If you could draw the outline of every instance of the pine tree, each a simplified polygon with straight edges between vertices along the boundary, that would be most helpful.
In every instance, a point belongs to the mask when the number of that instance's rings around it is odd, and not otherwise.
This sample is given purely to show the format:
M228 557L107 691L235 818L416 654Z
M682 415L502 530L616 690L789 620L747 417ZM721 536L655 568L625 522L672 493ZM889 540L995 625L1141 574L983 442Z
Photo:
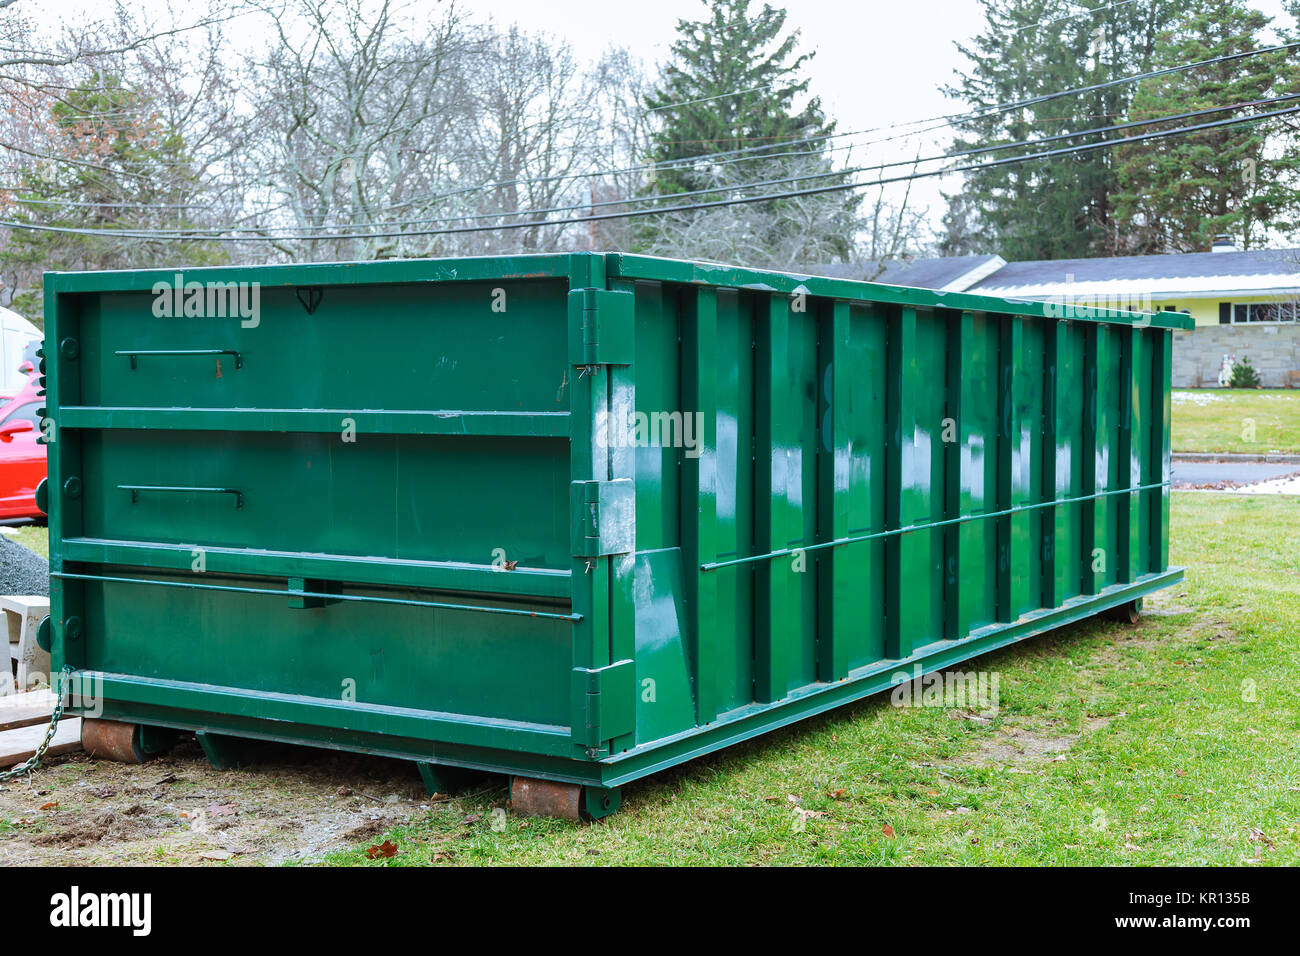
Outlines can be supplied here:
M647 98L646 108L662 115L665 121L653 139L653 159L660 164L699 155L767 145L828 134L835 128L823 115L818 98L811 96L801 111L794 113L793 100L807 95L809 80L800 76L803 67L813 59L814 53L796 53L798 30L783 37L787 12L765 4L757 14L750 15L750 0L705 0L710 12L707 19L696 21L678 20L679 38L673 45L658 88ZM657 178L661 193L700 187L689 167L662 171Z
M1117 219L1129 253L1208 252L1215 234L1232 234L1244 248L1260 245L1268 229L1294 208L1295 195L1291 183L1296 161L1288 155L1269 158L1269 140L1279 126L1276 121L1244 126L1225 127L1127 145L1118 149ZM1290 80L1293 56L1279 52L1218 63L1142 82L1129 110L1134 119L1222 107L1226 112L1164 125L1171 127L1277 110L1278 105L1241 106L1276 95ZM1260 38L1270 19L1239 0L1186 0L1184 15L1160 43L1152 66L1159 68L1225 56L1271 45Z
M1248 356L1244 356L1235 363L1232 369L1229 381L1229 388L1260 388L1261 381Z
M766 4L752 12L750 0L704 0L708 13L702 20L678 20L678 36L657 87L644 105L662 123L652 138L652 160L657 164L757 147L773 147L744 156L658 167L652 187L654 193L669 194L726 186L726 190L700 197L705 200L746 192L745 183L799 177L802 181L767 187L766 192L828 185L844 181L835 177L801 179L833 171L827 150L836 124L828 120L803 71L815 54L798 51L799 31L786 31L787 11ZM840 234L809 237L813 246L824 251L830 244L839 259L847 255L852 242L851 225L841 225L837 210L848 214L859 202L851 193L831 193L819 198L818 220ZM807 201L786 209L777 200L759 207L768 214L770 235L749 238L756 246L789 244L791 230L799 230L807 210ZM682 223L651 218L645 222L641 243L647 248L659 247L667 229L680 236ZM752 233L754 217L747 211L740 228Z
M958 45L971 66L947 92L983 114L957 122L956 151L1012 143L1050 135L1074 133L1123 121L1133 90L1128 84L1053 99L1016 110L992 110L996 106L1080 87L1092 86L1148 69L1159 33L1179 9L1182 0L1141 0L1117 5L1107 0L1087 0L1088 12L1068 0L983 0L988 27L968 46ZM997 253L1009 259L1044 259L1113 254L1118 240L1113 219L1114 168L1109 150L1097 151L983 169L968 173L960 196L974 211L984 248L971 249L970 235L947 237L947 247ZM992 159L1034 149L1024 147L984 156ZM1051 144L1061 146L1094 141L1090 136ZM950 216L952 225L966 222L967 214Z

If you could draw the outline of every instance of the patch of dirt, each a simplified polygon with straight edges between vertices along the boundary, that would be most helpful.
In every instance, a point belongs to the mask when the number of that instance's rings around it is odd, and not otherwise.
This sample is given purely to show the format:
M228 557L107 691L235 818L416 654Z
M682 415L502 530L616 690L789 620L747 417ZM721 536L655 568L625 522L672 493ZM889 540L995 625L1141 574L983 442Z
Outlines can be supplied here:
M1050 760L1068 751L1082 736L1106 726L1110 721L1110 717L1086 718L1082 733L1057 733L1051 725L1032 725L1026 721L1006 721L996 736L982 742L975 751L955 757L952 763L970 765L1001 764L1022 764Z
M120 813L110 810L100 810L78 815L74 813L60 812L51 813L47 819L52 828L33 837L32 843L37 846L77 848L100 844L128 842L152 837L175 823L145 813L141 805L137 804Z
M302 747L262 745L245 769L213 771L193 737L186 737L167 755L142 765L125 765L77 754L53 761L28 778L0 786L0 866L228 862L234 864L261 865L313 859L348 846L367 846L389 828L439 813L457 812L457 801L429 800L413 763Z

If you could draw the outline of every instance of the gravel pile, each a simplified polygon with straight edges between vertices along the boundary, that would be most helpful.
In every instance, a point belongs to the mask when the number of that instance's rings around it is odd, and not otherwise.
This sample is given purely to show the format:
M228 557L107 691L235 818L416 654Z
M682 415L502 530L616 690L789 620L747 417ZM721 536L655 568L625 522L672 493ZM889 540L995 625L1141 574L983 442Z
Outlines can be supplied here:
M6 535L0 535L0 595L49 595L49 566L46 560L22 545L12 540Z

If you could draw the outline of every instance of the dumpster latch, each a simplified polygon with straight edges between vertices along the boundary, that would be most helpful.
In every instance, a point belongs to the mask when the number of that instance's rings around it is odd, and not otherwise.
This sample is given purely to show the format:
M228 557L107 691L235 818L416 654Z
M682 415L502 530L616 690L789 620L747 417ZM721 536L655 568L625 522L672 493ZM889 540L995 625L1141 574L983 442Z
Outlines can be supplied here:
M571 483L572 556L590 558L635 551L635 505L634 484L631 479L576 481Z
M598 747L604 742L632 732L634 728L635 684L634 660L626 659L600 668L574 668L572 672L572 686L573 698L577 712L573 714L572 735L574 742L587 747Z
M599 365L632 365L634 338L634 293L596 289L580 289L569 293L570 326L578 337L569 344L573 366L584 367Z

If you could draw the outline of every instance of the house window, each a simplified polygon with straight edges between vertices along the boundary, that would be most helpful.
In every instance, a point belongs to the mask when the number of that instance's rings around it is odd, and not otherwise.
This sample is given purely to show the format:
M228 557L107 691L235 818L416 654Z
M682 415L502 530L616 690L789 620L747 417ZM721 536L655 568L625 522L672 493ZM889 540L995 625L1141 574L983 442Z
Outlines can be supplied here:
M1220 324L1228 324L1228 317L1230 314L1232 324L1295 322L1300 314L1300 303L1290 302L1220 304Z

